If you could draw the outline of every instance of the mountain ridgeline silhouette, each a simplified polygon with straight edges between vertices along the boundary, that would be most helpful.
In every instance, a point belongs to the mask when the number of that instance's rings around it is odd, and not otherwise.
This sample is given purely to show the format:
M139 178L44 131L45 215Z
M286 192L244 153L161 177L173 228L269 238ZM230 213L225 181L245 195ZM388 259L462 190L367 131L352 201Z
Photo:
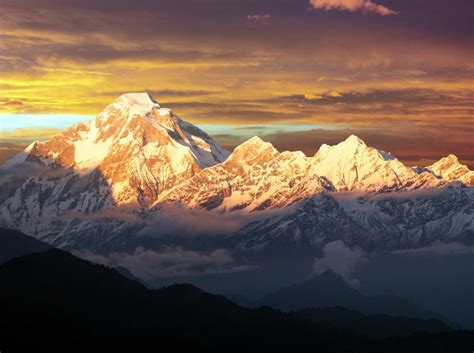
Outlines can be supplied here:
M25 235L19 231L11 229L0 228L0 264L4 263L11 259L25 255L46 251L53 248L53 247L30 236Z
M322 323L314 319L315 315L306 313L286 314L267 308L248 309L238 306L222 296L209 294L191 285L179 284L156 290L150 290L135 281L127 279L114 270L79 259L64 251L54 249L48 251L15 258L0 266L0 344L5 351L74 352L132 351L137 352L154 350L162 352L186 351L191 352L239 352L253 350L263 352L285 351L354 352L395 352L404 351L463 352L472 348L474 336L473 332L451 331L441 325L427 325L423 320L418 323L424 332L401 338L374 339L346 327L340 328L324 319Z
M331 271L327 271L319 275L314 276L309 280L282 288L267 295L257 302L261 305L266 305L289 312L302 310L308 308L316 308L340 306L352 310L371 315L378 314L387 314L397 316L402 316L416 318L430 318L437 317L437 314L424 310L414 303L408 300L399 297L395 295L383 295L370 297L365 295L348 285L346 281L339 275Z

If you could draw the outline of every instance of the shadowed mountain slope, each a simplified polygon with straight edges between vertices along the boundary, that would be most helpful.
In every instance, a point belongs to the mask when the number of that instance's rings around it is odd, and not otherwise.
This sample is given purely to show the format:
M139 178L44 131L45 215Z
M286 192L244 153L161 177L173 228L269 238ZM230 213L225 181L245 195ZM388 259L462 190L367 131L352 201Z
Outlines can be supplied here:
M5 262L9 260L20 256L34 253L41 252L48 250L52 248L51 246L36 239L32 237L26 235L17 230L2 228L0 228L0 264Z
M424 310L408 300L399 297L395 295L386 295L371 297L365 295L348 285L341 276L330 271L328 271L306 281L282 288L274 292L269 294L260 300L258 304L265 305L286 311L293 311L311 308L320 308L325 307L340 306L367 314L385 314L418 318L430 318L438 316L428 311Z
M210 295L191 285L176 285L153 291L123 277L114 270L76 258L70 254L59 250L51 250L43 253L24 256L10 261L0 267L0 339L3 349L11 352L26 349L42 352L158 351L163 352L179 351L196 352L239 352L253 350L263 352L285 351L352 352L360 351L369 352L415 351L411 347L425 347L430 351L441 352L440 348L450 347L450 352L461 352L474 342L474 334L467 332L456 332L444 334L413 336L388 342L375 340L328 325L321 325L267 308L253 309L243 309L222 296Z

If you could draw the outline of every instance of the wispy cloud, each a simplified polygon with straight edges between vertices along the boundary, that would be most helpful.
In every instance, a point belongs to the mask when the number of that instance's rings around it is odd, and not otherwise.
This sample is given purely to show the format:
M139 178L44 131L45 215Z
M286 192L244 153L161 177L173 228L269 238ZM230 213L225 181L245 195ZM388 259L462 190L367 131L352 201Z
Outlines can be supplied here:
M382 5L377 4L369 0L310 0L311 5L314 9L321 10L336 10L367 13L372 13L384 16L389 15L394 15L398 13Z

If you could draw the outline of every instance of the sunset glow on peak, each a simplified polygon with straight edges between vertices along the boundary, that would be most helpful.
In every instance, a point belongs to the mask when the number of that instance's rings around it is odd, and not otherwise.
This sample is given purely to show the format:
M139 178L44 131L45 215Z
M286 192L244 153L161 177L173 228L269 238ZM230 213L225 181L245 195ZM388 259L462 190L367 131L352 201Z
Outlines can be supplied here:
M450 153L455 153L465 163L474 166L472 130L473 71L472 18L463 0L429 2L348 0L244 1L194 2L175 0L130 2L126 0L110 1L2 0L0 55L0 138L14 139L51 137L51 129L57 131L67 125L68 118L51 120L60 116L82 115L73 122L92 118L106 105L125 92L148 92L158 98L160 103L197 125L214 125L215 139L231 149L252 135L241 132L259 126L258 133L281 149L301 150L313 155L324 141L335 142L354 132L370 143L394 152L404 161L413 165L433 162ZM33 16L31 8L39 12Z

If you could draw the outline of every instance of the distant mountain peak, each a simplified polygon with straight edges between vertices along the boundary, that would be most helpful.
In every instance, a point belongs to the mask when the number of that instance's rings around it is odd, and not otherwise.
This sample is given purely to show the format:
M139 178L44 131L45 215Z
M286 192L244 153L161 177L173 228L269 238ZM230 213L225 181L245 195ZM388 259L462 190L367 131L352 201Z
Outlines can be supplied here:
M348 145L351 146L360 146L367 147L366 143L360 138L357 136L353 134L351 134L347 139L342 142L342 144Z
M354 190L367 191L396 190L407 188L418 188L424 186L435 186L439 184L439 181L431 175L419 175L399 161L391 154L369 146L361 139L355 135L350 135L347 139L335 145L331 146L324 144L314 156L314 170L317 175L324 177L331 181L337 190L342 191L346 190L350 191Z
M230 160L251 160L255 161L266 156L272 156L279 153L270 142L265 142L259 136L254 136L241 144L235 148L229 159Z
M256 144L254 145L263 144L267 143L258 136L253 136L242 144L242 145L249 144Z
M247 140L235 148L238 149L247 149L252 148L263 149L271 147L273 148L273 146L270 142L266 142L259 137L255 136Z
M332 157L343 158L347 159L350 158L357 153L366 152L371 149L365 142L356 135L352 134L347 138L339 143L333 146L325 144L321 145L318 151L314 157L317 159L325 158L329 153Z
M465 165L460 162L457 156L450 154L449 155L441 159L433 164L424 168L424 169L429 171L439 178L444 179L448 181L460 181L469 186L474 186L474 171L472 171Z
M432 169L439 168L444 168L444 169L455 166L456 168L461 167L466 170L468 170L467 166L461 164L457 156L453 154L450 154L445 157L441 158L440 160L429 166L426 168L434 168Z
M455 163L459 163L459 160L457 156L453 154L450 154L444 158L443 159L454 162Z
M240 144L240 145L235 148L236 151L241 151L239 150L248 151L252 150L256 151L275 150L275 149L271 143L263 141L260 137L256 136L255 136Z

